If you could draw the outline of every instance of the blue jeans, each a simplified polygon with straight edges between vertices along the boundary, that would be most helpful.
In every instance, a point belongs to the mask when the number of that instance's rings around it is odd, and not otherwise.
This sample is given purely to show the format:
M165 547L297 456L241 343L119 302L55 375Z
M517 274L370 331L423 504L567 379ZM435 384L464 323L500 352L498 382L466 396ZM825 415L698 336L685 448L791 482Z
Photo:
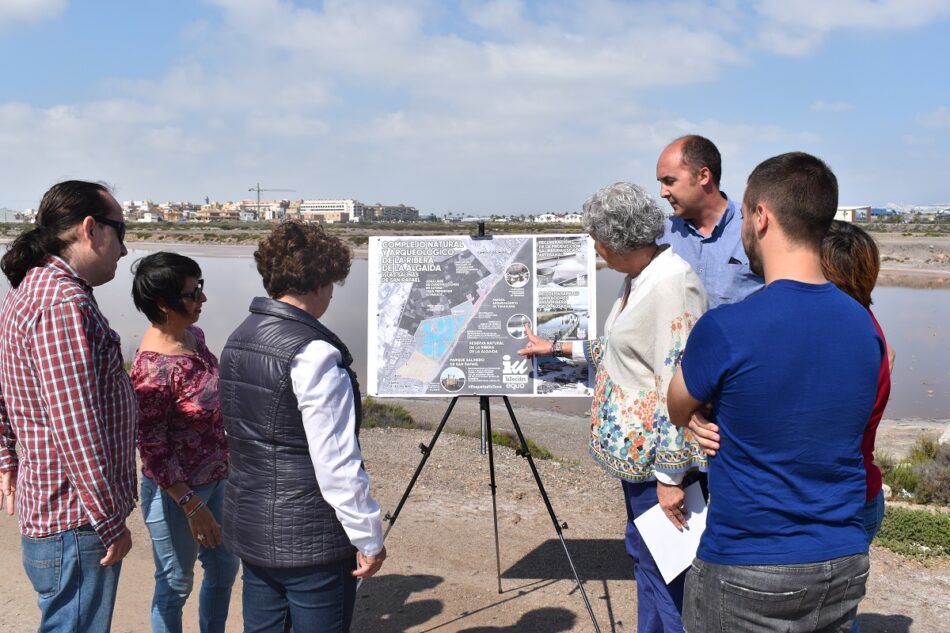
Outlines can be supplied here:
M355 601L357 580L351 575L357 563L354 556L334 563L304 567L284 568L263 568L243 560L243 599L244 633L285 633L291 623L295 632L344 633L349 632ZM290 623L286 621L289 612Z
M867 535L868 545L870 545L880 528L882 523L885 509L885 502L882 490L874 499L867 501L865 505L859 512L859 516L865 528ZM855 619L852 626L851 633L859 633L859 628L857 619Z
M863 508L859 511L859 515L866 530L868 539L868 545L870 545L880 528L883 520L885 508L885 503L884 496L882 491L873 499L867 502Z
M88 525L79 528L39 538L21 537L23 567L37 594L41 617L38 633L62 633L76 631L87 633L106 633L110 630L120 571L121 562L106 568L98 563L105 555L106 549L99 537Z
M685 590L683 620L687 633L768 633L779 631L790 633L849 633L860 601L865 594L869 570L868 555L863 553L815 563L780 565L718 565L695 559L687 575Z
M180 633L182 629L182 609L193 588L195 559L201 561L204 574L199 597L199 624L201 633L223 633L229 609L232 587L240 561L222 545L212 548L200 546L195 542L186 517L175 501L151 479L143 476L141 488L141 507L146 526L150 534L155 565L155 587L151 609L151 626L154 633ZM223 481L192 487L220 523L225 485Z
M626 549L633 562L637 594L637 633L683 633L683 627L681 618L685 572L673 580L670 584L666 584L647 546L641 537L634 523L635 519L658 503L655 481L637 483L621 480L623 489L628 520L626 531Z

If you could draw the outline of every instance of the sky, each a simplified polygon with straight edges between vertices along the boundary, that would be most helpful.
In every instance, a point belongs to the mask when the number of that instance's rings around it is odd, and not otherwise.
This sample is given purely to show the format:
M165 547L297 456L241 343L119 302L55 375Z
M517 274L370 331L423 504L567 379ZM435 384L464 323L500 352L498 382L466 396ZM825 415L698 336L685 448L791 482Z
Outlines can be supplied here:
M34 208L49 185L69 177L109 182L120 200L189 201L246 199L252 187L295 190L262 194L262 198L355 198L365 203L410 204L424 213L476 215L576 211L593 191L620 180L638 183L657 196L655 161L666 143L687 132L708 136L723 153L723 191L739 198L750 170L763 159L788 151L807 151L827 160L839 178L841 205L925 204L950 202L950 0L671 0L667 1L369 0L81 0L0 0L0 208Z

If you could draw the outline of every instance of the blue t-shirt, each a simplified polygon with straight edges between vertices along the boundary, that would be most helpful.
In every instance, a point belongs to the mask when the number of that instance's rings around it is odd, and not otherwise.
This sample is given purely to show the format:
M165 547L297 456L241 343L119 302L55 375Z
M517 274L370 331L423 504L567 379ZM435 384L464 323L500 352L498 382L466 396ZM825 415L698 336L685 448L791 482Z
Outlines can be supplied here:
M668 218L663 236L656 241L661 244L668 243L676 254L688 262L703 282L711 309L723 304L736 303L762 288L764 280L750 271L748 258L741 241L742 205L728 199L727 207L709 236L703 236L688 221L676 216Z
M709 461L710 508L697 556L714 564L743 565L797 564L828 560L867 551L866 534L857 513L865 503L865 473L860 444L874 401L884 346L865 308L831 284L811 284L779 279L741 303L722 306L703 315L691 333L681 362L685 384L692 398L714 404L714 416L720 430L720 450Z

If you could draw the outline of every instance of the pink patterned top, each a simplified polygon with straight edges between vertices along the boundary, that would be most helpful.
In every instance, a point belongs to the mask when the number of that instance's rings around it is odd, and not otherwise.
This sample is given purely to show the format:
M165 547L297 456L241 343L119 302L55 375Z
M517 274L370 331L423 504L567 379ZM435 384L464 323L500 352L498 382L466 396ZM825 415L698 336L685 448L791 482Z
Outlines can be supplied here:
M202 330L193 326L189 328L197 342L197 352L193 354L168 355L150 351L137 351L132 363L131 378L139 402L140 416L137 442L141 457L143 474L152 479L163 489L183 480L193 486L226 479L228 474L228 451L218 393L218 361L208 348Z

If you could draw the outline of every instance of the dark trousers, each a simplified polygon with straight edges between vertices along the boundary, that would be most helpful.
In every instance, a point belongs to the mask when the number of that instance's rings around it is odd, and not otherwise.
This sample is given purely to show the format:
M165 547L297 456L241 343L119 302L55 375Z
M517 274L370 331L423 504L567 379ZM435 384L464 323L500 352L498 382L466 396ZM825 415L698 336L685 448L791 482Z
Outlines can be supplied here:
M635 519L658 503L655 481L636 483L622 480L623 489L628 520L626 531L626 549L633 562L637 591L637 633L683 633L682 613L685 572L668 584L665 583L652 555L640 535L634 523Z
M243 561L243 592L242 601L245 633L283 633L292 627L295 632L347 633L350 629L356 594L356 579L351 573L355 568L355 557L323 565L289 568L263 568Z

